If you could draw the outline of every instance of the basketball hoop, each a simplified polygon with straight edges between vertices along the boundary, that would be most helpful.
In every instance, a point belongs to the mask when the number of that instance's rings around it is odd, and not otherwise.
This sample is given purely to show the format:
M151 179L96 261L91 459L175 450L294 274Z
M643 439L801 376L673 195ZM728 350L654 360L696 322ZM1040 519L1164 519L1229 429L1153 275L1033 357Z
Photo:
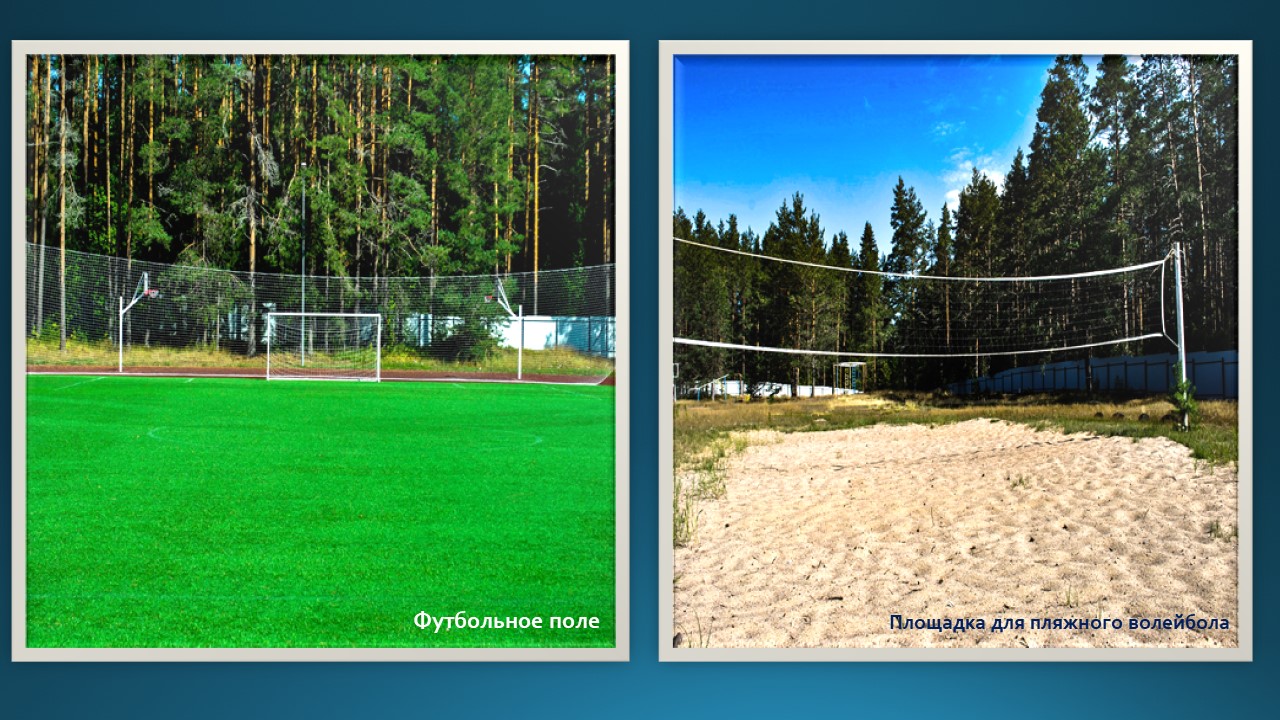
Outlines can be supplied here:
M118 333L118 371L123 372L125 324L126 314L139 302L144 299L155 299L161 297L160 291L150 286L148 272L142 272L135 289L134 294L130 302L126 305L124 296L120 297L119 302L118 321L117 325Z

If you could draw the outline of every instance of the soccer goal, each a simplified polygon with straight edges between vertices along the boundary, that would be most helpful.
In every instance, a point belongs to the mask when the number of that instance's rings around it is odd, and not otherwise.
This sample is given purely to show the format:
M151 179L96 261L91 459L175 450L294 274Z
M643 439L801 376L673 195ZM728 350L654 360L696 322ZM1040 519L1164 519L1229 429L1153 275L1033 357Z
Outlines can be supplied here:
M287 379L377 381L381 380L381 349L382 315L372 313L329 313L269 312L266 316L267 376L269 380Z

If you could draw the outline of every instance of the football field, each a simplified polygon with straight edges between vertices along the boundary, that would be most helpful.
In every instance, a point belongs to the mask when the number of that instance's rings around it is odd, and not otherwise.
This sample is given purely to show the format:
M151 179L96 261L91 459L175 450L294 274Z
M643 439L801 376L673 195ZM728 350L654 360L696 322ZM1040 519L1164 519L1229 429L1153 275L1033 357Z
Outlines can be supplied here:
M615 634L615 402L614 387L479 383L268 382L244 379L35 376L27 377L27 646L32 647L613 647ZM543 629L421 630L413 622L420 611L435 617L543 617ZM549 629L550 616L600 617L599 629Z

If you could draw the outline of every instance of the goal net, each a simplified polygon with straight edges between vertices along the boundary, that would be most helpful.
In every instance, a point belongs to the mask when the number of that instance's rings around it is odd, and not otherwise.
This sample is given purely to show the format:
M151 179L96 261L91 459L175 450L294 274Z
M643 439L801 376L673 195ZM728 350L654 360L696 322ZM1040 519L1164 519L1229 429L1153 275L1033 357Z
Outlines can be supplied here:
M267 376L269 380L284 379L380 381L381 377L381 349L382 317L378 314L348 313L293 313L273 312L266 315Z

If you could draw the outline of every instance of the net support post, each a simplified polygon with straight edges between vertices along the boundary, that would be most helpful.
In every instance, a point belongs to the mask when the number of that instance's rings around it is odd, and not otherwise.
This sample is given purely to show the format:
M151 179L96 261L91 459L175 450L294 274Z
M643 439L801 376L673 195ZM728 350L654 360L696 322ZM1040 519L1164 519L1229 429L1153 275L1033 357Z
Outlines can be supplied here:
M1184 327L1183 293L1182 280L1183 271L1182 260L1182 242L1177 242L1174 246L1175 272L1175 301L1177 328L1177 340L1180 375L1180 382L1184 384L1187 382L1187 372ZM1182 426L1185 428L1189 426L1189 418L1188 413L1184 411L1182 418Z
M119 299L118 330L118 372L123 374L123 340L124 318L125 312L123 300L123 295Z
M375 359L375 381L380 383L381 377L381 347L382 317L380 313L376 319Z
M518 308L519 336L517 360L517 380L522 380L522 369L523 351L525 340L525 329L522 303Z

